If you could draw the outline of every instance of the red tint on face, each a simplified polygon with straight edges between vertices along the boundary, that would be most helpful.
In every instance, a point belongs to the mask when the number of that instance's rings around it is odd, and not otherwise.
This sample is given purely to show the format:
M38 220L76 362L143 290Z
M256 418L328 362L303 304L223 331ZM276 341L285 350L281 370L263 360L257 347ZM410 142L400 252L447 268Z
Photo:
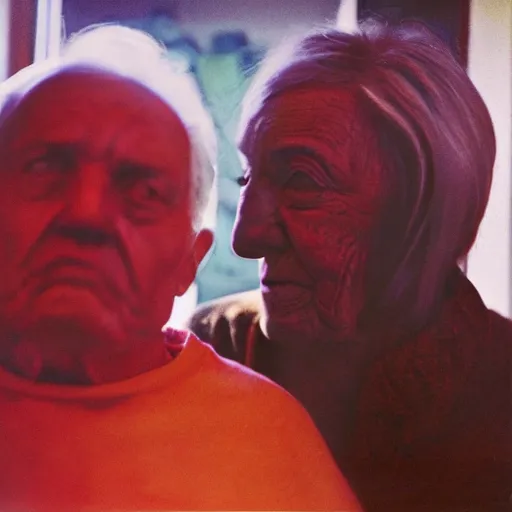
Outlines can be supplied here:
M262 125L257 135L246 133L241 146L248 159L250 169L248 183L242 192L233 239L233 248L241 257L264 258L261 274L262 289L267 316L264 327L271 338L309 341L328 338L353 335L357 318L363 303L363 279L371 232L376 220L382 194L381 188L382 171L376 158L377 146L371 131L366 128L363 117L350 93L325 89L294 91L269 101L262 113Z
M178 117L158 98L141 86L118 77L98 72L81 72L68 70L42 83L26 96L6 127L0 152L2 183L0 190L0 320L3 331L17 335L30 331L65 328L88 333L103 344L108 340L120 346L138 336L146 338L157 334L168 317L174 296L185 289L194 277L195 267L191 262L194 243L190 204L190 145L187 133Z

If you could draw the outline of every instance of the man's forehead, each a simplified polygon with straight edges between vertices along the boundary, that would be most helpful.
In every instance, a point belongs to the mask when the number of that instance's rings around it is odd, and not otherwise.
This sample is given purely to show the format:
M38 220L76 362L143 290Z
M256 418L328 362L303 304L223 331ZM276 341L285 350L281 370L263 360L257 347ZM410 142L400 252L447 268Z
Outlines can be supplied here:
M154 95L140 96L140 86L114 74L90 73L88 69L73 68L54 75L36 86L21 100L7 123L2 126L4 148L17 155L29 148L41 148L48 144L62 144L78 148L95 155L114 154L121 158L136 159L153 167L164 168L178 166L188 170L191 150L191 140L187 129L177 114L159 98Z
M156 94L140 83L104 69L81 64L65 67L40 80L23 95L12 114L16 125L16 117L24 124L30 117L42 127L78 123L82 120L98 118L101 120L107 113L105 109L118 114L121 123L123 115L140 118L139 128L143 128L163 126L172 127L172 131L187 132L182 120L175 111Z
M71 64L55 70L40 79L23 94L23 102L36 101L32 98L44 97L45 100L57 95L55 107L71 95L85 95L91 97L114 96L114 91L124 95L131 93L140 96L153 97L156 101L159 97L143 85L138 83L134 80L97 66L85 64Z

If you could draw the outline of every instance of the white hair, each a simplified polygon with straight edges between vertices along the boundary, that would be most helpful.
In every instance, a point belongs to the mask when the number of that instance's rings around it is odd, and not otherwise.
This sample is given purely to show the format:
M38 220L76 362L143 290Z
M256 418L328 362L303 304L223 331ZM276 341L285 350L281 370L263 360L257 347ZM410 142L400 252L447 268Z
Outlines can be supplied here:
M107 71L134 81L144 86L164 101L179 117L189 134L192 150L193 197L196 225L202 225L206 210L206 217L214 217L212 210L216 204L215 170L216 154L216 140L213 122L203 104L200 92L194 78L188 73L179 68L170 58L166 49L150 36L143 32L135 29L110 24L92 26L77 33L65 43L59 56L36 63L22 70L0 85L0 128L23 96L39 83L65 68L82 64Z

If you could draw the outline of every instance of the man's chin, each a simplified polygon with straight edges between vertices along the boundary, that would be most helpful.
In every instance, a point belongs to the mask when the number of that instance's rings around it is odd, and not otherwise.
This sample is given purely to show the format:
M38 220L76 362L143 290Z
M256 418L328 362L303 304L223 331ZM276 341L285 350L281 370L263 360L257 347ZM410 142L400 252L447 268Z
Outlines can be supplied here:
M119 319L115 311L110 311L97 299L93 295L82 297L76 296L75 298L62 296L58 297L42 297L32 303L30 309L24 311L16 320L17 331L36 336L52 337L62 339L71 338L77 341L81 339L91 341L101 342L120 337Z
M39 290L30 297L31 306L34 308L44 308L65 313L68 310L73 310L86 311L89 309L95 310L99 308L106 310L117 307L118 298L114 299L105 289L91 286L77 286L72 283L62 282L57 282L52 285Z

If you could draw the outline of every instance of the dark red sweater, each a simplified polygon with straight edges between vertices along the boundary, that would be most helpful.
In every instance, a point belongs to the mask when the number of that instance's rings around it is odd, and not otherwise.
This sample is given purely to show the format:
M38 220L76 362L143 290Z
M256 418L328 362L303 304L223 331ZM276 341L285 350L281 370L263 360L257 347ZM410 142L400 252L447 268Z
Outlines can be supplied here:
M347 447L337 461L367 511L489 512L511 510L512 480L512 322L487 309L473 285L461 274L452 286L436 319L424 332L399 342L370 365L361 380L354 404L340 404L340 410L345 410L351 418L350 437L343 433ZM252 366L257 371L268 374L273 362L256 357L258 346L270 343L262 334L258 324L262 305L259 292L255 291L231 296L202 306L191 319L190 327L200 338L212 344L221 355ZM279 382L280 375L266 375Z

